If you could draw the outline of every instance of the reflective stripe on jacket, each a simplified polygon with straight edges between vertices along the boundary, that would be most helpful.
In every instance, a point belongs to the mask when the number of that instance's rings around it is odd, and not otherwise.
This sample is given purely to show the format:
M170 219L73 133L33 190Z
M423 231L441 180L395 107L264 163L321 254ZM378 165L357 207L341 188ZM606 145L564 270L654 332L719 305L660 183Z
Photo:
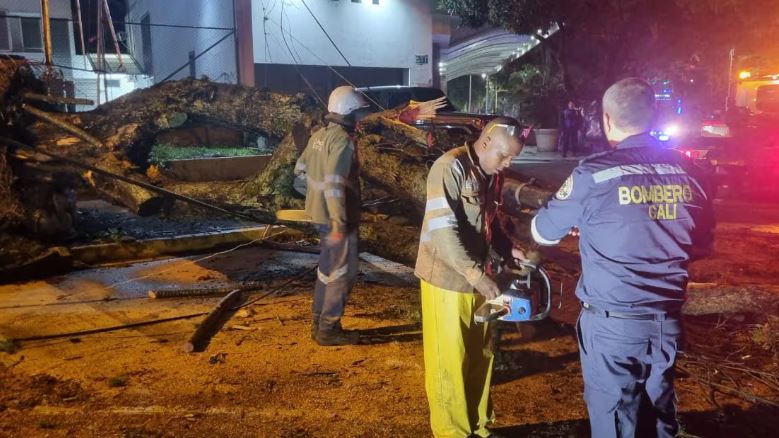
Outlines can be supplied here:
M533 219L531 229L534 239L541 244L555 244L575 226L580 230L579 245L582 263L582 272L576 291L578 299L606 311L642 313L678 312L685 298L689 262L712 251L715 224L713 206L714 188L709 173L675 150L664 149L649 133L626 138L610 152L595 154L582 160L555 196Z
M479 167L469 144L449 151L436 160L429 172L427 180L427 201L415 271L416 276L437 287L453 291L472 293L474 285L480 281L485 274L485 265L489 252L485 231L485 214L487 206L488 193L497 178L485 175Z
M339 125L331 123L313 134L295 167L294 172L297 175L305 174L307 183L305 210L314 223L329 225L334 231L349 232L359 225L360 206L359 167L353 142L347 131Z

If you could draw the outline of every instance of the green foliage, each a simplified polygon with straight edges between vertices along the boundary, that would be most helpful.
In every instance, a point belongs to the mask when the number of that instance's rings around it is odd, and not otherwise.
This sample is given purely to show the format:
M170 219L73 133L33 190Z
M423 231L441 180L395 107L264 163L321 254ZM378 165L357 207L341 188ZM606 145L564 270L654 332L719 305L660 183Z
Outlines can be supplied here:
M509 90L513 101L519 104L519 117L522 122L530 124L538 128L556 128L558 121L558 112L565 98L565 91L559 74L547 75L538 65L526 64L518 67L518 69L509 74L508 79L502 84L503 88Z
M487 23L525 34L548 29L555 23L562 31L543 41L541 48L550 52L552 60L558 64L564 86L570 97L582 99L597 99L609 84L620 78L628 76L671 79L675 84L686 84L682 92L688 100L693 99L704 105L722 101L726 91L730 48L735 48L737 68L750 55L760 54L775 61L774 68L779 67L779 15L779 1L773 0L603 0L587 2L578 0L439 0L439 7L460 16L465 24L478 25ZM543 69L550 69L549 58L535 61Z
M479 76L475 75L470 79L471 95L471 109L468 108L469 76L462 76L447 83L447 95L450 101L458 110L466 112L477 112L478 108L483 108L485 104L486 90L486 81Z
M756 325L752 332L752 338L753 342L765 350L770 352L775 356L779 356L779 316L769 315L767 322L763 324Z
M177 146L169 144L156 144L152 148L149 158L150 164L163 164L172 160L203 158L249 156L270 152L255 148L248 148L220 146L191 147L187 146Z

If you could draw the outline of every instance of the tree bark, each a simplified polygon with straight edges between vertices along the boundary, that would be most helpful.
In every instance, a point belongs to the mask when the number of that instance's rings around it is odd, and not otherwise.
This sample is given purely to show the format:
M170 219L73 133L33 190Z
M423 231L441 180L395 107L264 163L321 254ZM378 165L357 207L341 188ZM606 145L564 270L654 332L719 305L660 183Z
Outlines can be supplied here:
M22 139L39 149L226 208L250 210L253 216L271 220L277 209L303 208L304 200L293 188L293 166L312 134L320 125L322 110L304 95L290 96L252 88L192 79L171 81L137 91L85 113L47 113L68 126L68 131L25 115L17 125ZM391 259L408 263L413 262L426 199L426 179L430 165L445 151L463 143L465 139L445 130L426 132L402 122L400 108L371 115L364 119L353 136L361 165L364 200L374 214L361 228L361 237L369 249ZM147 172L149 152L158 134L167 129L192 122L226 124L264 133L281 141L264 170L243 181L192 183L177 181L168 176ZM140 214L154 214L170 207L165 197L117 179L63 167L84 179L104 198L123 205ZM521 190L522 205L506 203L507 214L518 214L519 208L539 206L543 196L535 189ZM95 141L78 141L72 134L83 132ZM59 164L49 159L47 166Z

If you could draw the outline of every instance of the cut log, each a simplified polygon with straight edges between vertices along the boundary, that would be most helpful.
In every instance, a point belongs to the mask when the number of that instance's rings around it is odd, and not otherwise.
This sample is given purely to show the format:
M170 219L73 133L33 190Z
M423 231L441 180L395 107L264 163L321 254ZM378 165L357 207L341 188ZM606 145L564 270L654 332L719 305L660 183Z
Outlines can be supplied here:
M509 214L518 215L523 209L537 209L545 205L553 193L528 183L509 177L505 179L503 190L503 203L502 208L505 213Z
M23 100L41 102L53 104L78 105L86 105L90 106L94 105L94 101L89 99L55 96L29 92L27 92L22 95Z
M245 299L242 290L236 289L221 299L217 305L206 317L201 323L185 345L184 350L189 353L194 352L200 352L204 351L211 339L222 327L237 309L235 308Z
M58 127L65 131L70 133L96 147L103 147L101 141L78 127L58 118L52 114L46 112L26 104L22 104L22 109L27 112L54 126Z

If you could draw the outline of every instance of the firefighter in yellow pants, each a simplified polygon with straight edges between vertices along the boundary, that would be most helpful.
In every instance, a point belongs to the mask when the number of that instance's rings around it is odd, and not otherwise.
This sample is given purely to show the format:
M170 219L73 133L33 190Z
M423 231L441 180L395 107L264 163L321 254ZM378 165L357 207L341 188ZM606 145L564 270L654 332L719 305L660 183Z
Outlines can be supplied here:
M423 333L426 389L428 397L432 430L436 437L464 438L471 436L488 437L490 433L486 426L494 420L489 393L492 364L488 325L475 323L473 313L485 300L497 297L501 291L487 273L487 261L490 253L492 222L501 194L500 173L522 149L524 137L517 121L510 118L497 118L487 124L477 142L451 150L439 158L432 166L427 178L427 200L415 273L421 279ZM523 255L518 249L512 253L520 259Z
M489 390L493 359L490 348L488 324L474 323L473 313L485 300L482 295L459 293L439 288L421 280L425 374L425 382L431 413L431 425L436 437L457 437L470 435L489 436L486 425L494 420Z

